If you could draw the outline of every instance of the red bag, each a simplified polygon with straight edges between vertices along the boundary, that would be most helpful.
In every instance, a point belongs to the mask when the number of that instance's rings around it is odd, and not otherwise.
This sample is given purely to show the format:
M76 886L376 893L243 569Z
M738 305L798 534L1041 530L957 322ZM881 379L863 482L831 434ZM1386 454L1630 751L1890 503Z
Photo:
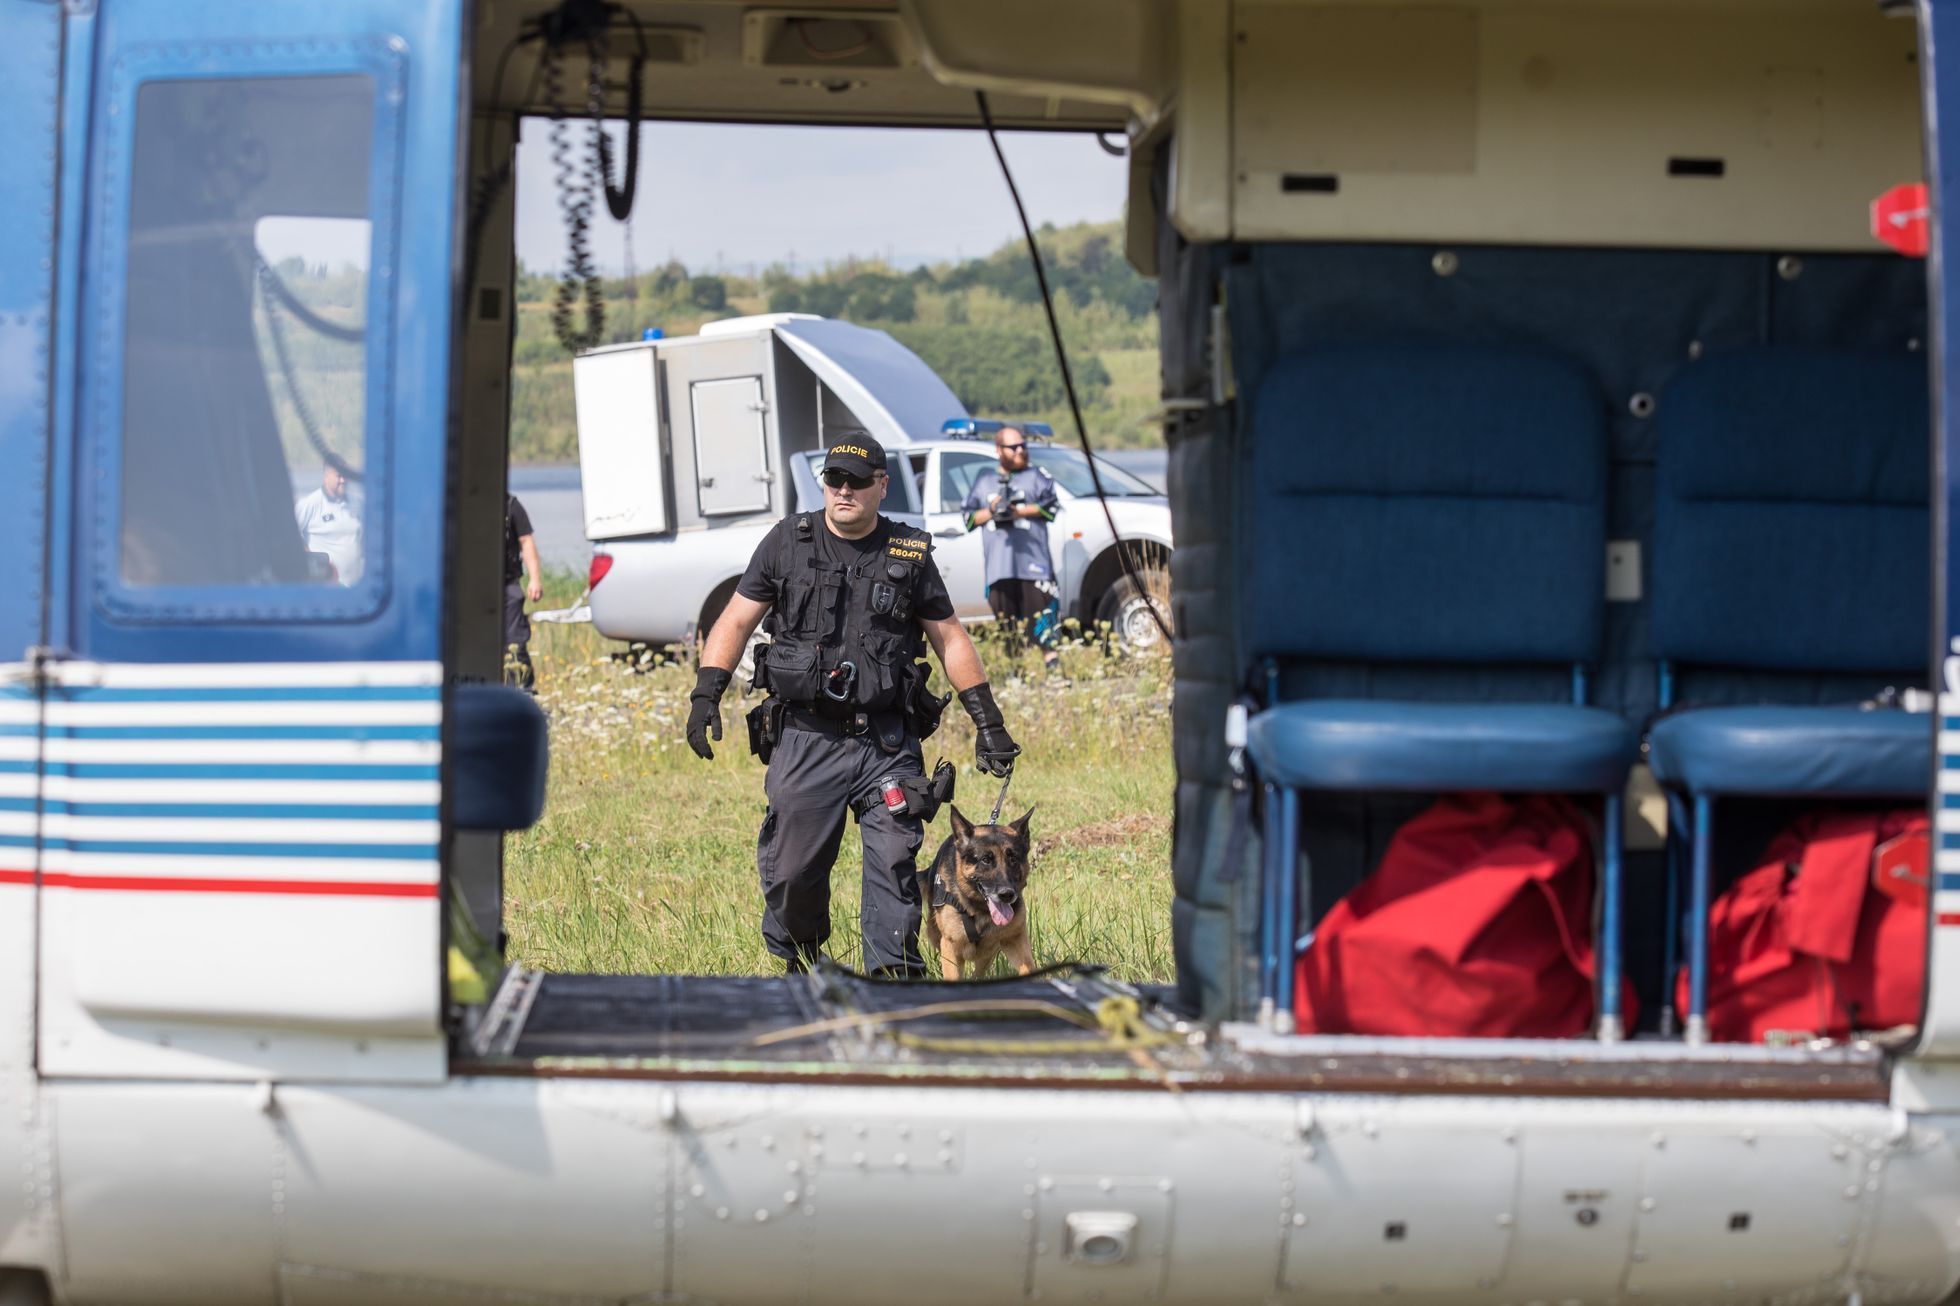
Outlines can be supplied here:
M1589 1030L1594 1013L1593 902L1593 822L1572 802L1549 794L1515 799L1481 793L1445 796L1400 828L1377 869L1329 912L1297 964L1296 1026L1301 1032L1498 1037L1577 1037ZM1633 994L1624 987L1623 1012L1631 1026Z
M1772 840L1761 865L1736 881L1715 901L1710 920L1709 1033L1714 1041L1760 1042L1773 1031L1802 1036L1847 1037L1853 1029L1872 1031L1919 1023L1927 952L1929 824L1924 810L1907 809L1885 813L1813 813L1796 821ZM1683 965L1676 986L1677 1008L1688 1010L1688 976Z

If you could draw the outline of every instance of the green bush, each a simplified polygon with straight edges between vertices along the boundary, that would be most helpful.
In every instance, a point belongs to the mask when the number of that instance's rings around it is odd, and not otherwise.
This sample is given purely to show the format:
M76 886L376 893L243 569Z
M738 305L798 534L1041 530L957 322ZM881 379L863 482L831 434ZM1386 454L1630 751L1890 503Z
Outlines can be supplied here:
M689 285L691 302L696 306L709 311L719 311L727 305L727 289L721 278L709 274L693 277Z
M1066 395L1047 335L997 328L966 326L945 327L893 326L890 332L944 379L971 412L1008 415L1031 415L1064 406ZM1102 399L1110 384L1110 373L1095 354L1071 358L1078 394L1086 405Z

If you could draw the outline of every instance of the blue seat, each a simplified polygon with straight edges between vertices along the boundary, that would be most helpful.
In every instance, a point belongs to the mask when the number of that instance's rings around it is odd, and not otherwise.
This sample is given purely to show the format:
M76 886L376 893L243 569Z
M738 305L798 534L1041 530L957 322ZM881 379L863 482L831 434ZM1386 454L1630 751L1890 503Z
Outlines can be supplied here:
M1894 797L1923 793L1930 787L1933 764L1933 717L1889 709L1860 711L1839 706L1736 706L1689 710L1657 721L1649 733L1650 760L1656 779L1664 786L1692 793L1774 796L1799 795L1838 798Z
M1929 403L1924 360L1913 356L1765 346L1707 357L1683 371L1662 397L1656 417L1657 489L1653 557L1652 644L1659 663L1662 707L1674 709L1675 687L1692 667L1749 672L1855 673L1902 685L1923 681L1930 648ZM1675 822L1691 839L1688 931L1689 1039L1704 1038L1713 834L1717 798L1738 795L1833 798L1910 798L1925 794L1934 767L1934 727L1927 716L1840 706L1686 706L1658 720L1648 734L1655 778L1674 795ZM1679 839L1671 841L1666 965L1671 975L1676 947Z
M1637 732L1617 715L1584 705L1584 671L1600 657L1603 636L1607 466L1606 405L1587 372L1560 355L1537 349L1419 344L1311 350L1278 360L1266 373L1253 406L1247 537L1250 650L1268 669L1268 705L1248 726L1247 752L1267 790L1263 970L1264 993L1284 1025L1291 1007L1290 936L1297 917L1299 792L1428 792L1481 789L1602 795L1606 806L1601 935L1601 1035L1619 1033L1619 803L1638 745ZM1281 701L1279 667L1315 662L1569 670L1573 701L1467 704L1343 698Z
M1620 716L1600 708L1556 704L1418 704L1388 701L1327 699L1285 703L1259 714L1249 726L1249 748L1264 779L1296 789L1426 793L1463 788L1470 776L1479 788L1513 792L1608 792L1621 788L1637 756L1638 736Z

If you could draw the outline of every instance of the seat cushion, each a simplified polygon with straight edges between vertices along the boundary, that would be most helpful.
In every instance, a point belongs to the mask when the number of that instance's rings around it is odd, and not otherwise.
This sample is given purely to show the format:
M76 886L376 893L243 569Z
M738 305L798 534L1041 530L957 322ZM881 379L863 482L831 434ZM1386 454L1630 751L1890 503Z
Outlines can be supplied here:
M1359 700L1305 700L1267 709L1250 722L1248 749L1262 778L1287 787L1328 790L1429 792L1463 790L1602 793L1620 791L1638 751L1638 733L1619 716L1601 709L1570 705L1458 705Z
M1845 797L1908 797L1926 793L1932 778L1935 717L1890 709L1865 711L1849 706L1743 706L1690 709L1660 719L1649 731L1650 763L1661 784L1695 793L1751 795L1809 795Z

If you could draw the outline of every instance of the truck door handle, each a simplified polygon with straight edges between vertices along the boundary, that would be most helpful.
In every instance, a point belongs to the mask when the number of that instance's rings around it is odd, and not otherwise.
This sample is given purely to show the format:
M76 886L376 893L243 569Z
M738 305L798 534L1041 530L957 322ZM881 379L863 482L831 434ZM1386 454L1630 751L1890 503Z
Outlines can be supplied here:
M699 485L703 488L713 488L715 481L715 477L705 477L699 479Z
M945 539L957 539L963 537L967 532L957 527L948 527L934 533L936 538Z

